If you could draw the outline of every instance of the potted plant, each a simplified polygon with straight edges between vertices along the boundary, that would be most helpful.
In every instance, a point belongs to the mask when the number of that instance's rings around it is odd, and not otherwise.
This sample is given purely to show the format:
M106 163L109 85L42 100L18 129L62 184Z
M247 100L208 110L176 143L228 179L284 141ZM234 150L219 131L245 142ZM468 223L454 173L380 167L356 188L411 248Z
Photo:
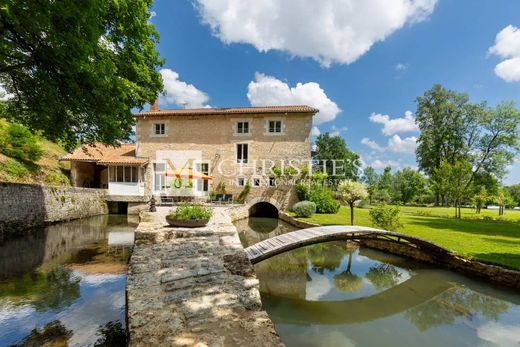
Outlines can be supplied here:
M190 227L188 228L201 227L206 226L213 212L211 208L204 206L200 204L189 203L180 204L176 209L172 209L166 217L166 220L170 226L183 227Z

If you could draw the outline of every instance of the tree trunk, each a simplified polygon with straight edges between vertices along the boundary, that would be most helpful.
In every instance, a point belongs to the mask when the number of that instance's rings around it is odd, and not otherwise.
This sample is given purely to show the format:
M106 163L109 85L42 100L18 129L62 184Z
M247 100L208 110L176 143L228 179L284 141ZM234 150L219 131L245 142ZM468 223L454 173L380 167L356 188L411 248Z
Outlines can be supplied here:
M354 225L354 203L350 203L349 205L350 207L351 223L351 225Z

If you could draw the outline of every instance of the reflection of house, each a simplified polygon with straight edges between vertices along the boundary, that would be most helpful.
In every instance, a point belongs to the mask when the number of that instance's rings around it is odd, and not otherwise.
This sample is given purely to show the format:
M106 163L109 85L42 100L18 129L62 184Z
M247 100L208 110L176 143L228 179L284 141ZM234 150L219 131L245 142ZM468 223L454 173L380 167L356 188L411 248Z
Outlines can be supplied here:
M306 106L290 106L159 110L155 104L150 111L137 114L136 144L125 144L118 148L110 148L102 146L80 148L62 159L72 161L72 175L74 185L107 188L110 196L138 196L149 197L153 195L207 197L210 191L222 191L237 196L249 183L251 190L248 199L261 196L275 197L278 190L273 179L262 175L262 167L279 166L281 160L287 161L292 160L300 167L310 160L312 117L319 110ZM287 199L285 191L281 199Z

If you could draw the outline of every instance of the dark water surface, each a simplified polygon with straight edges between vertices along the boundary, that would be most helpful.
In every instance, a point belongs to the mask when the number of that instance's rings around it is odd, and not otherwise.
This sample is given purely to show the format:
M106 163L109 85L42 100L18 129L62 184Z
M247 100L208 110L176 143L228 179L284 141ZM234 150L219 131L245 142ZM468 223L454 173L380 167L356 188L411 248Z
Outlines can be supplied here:
M125 344L125 291L127 262L132 249L135 225L127 220L127 216L100 216L53 225L12 240L7 241L0 245L0 346L20 345L79 346L93 345L100 346L117 346Z
M520 293L477 281L446 270L434 268L411 260L366 248L359 248L355 243L339 242L330 242L305 247L276 256L255 265L255 271L259 279L263 306L274 322L281 339L288 347L323 346L486 346L520 346ZM267 238L296 229L276 219L251 218L236 223L243 245L250 245Z

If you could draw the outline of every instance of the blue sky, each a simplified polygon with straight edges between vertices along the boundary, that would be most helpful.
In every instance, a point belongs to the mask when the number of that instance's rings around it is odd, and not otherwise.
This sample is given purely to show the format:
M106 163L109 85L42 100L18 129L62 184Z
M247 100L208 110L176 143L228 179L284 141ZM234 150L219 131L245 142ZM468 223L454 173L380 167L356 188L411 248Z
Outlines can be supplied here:
M394 168L416 165L413 153L413 139L419 134L413 127L413 116L416 109L415 98L438 82L448 88L468 93L475 102L486 100L491 106L502 100L514 100L520 108L520 31L514 31L520 24L520 1L512 0L329 0L326 6L315 7L325 3L312 0L274 1L244 2L240 5L230 0L156 0L153 10L155 14L151 19L159 31L161 39L158 49L166 61L163 72L168 95L161 100L161 108L209 106L222 107L258 105L269 103L307 103L324 110L317 118L316 127L322 133L329 131L344 137L349 147L360 154L365 162L379 168L390 162ZM516 161L504 183L509 184L520 182L520 162Z

